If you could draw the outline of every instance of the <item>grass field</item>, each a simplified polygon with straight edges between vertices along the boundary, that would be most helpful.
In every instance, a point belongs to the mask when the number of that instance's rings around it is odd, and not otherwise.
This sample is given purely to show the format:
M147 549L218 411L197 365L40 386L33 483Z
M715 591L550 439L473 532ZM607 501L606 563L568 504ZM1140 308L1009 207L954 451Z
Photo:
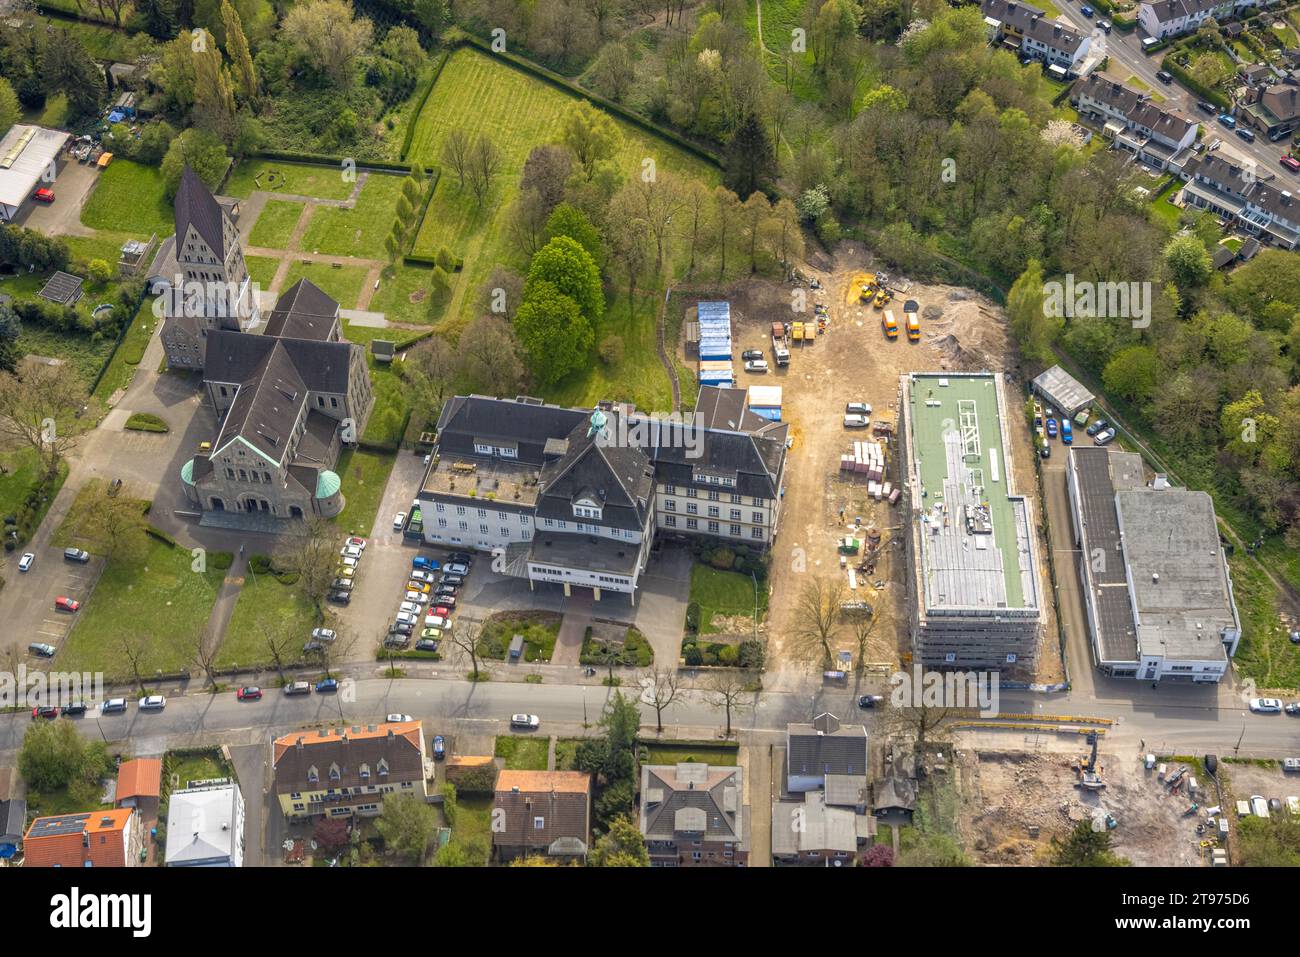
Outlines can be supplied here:
M311 603L296 587L283 585L272 574L255 575L247 573L218 655L218 667L246 666L270 661L262 626L263 622L279 622L287 620L298 623L305 644L315 624L315 613Z
M342 309L351 309L356 307L367 271L365 266L349 266L333 267L330 262L315 258L309 265L298 259L291 264L281 288L286 291L302 278L308 279L337 301Z
M0 475L0 517L16 514L36 487L41 468L36 452L29 447L0 453L0 464L6 471ZM60 463L58 479L44 503L32 520L31 527L33 531L38 528L49 506L57 495L67 477L68 467L65 461Z
M279 265L279 260L271 257L253 256L246 256L245 260L251 279L264 290L269 290Z
M345 498L345 508L332 521L347 533L367 536L371 534L378 508L395 459L395 453L381 453L358 448L345 450L338 460L336 471L342 481L342 491Z
M174 232L174 212L171 204L165 199L162 175L159 168L147 166L123 159L117 159L98 175L99 179L86 201L80 218L84 225L97 229L138 232L147 238L150 233L157 233L160 239Z
M736 748L714 747L703 745L666 743L649 745L645 763L651 765L674 765L678 763L703 763L713 766L737 766L738 752Z
M288 249L291 236L304 208L304 204L298 201L276 200L268 200L261 212L250 234L250 245L272 249Z
M755 592L754 583L750 576L730 571L722 571L697 563L692 568L689 601L700 604L700 634L708 634L716 631L711 622L714 615L742 616L753 617L755 604ZM766 591L759 587L757 596L760 621L766 608Z
M356 183L344 178L344 171L329 166L307 165L268 160L249 160L240 164L230 176L223 190L225 194L247 199L256 189L276 194L309 196L324 199L347 199Z
M412 266L397 266L392 277L381 277L380 287L370 301L369 310L383 312L389 321L416 324L432 324L437 318L430 283L432 273L430 269Z
M503 157L491 194L480 210L468 189L460 190L455 174L444 169L416 243L416 252L431 255L444 248L465 262L444 316L447 323L458 326L472 317L474 294L497 264L524 265L506 237L507 213L516 196L524 162L534 146L559 141L561 122L576 98L473 49L463 48L450 56L417 121L409 157L432 165L441 164L441 149L450 131L460 126L473 136L482 133L494 140ZM644 158L653 157L659 167L696 176L715 183L718 171L694 157L627 124L619 124L625 140L616 160L631 173L639 171Z
M114 354L94 393L95 397L106 400L118 389L126 389L130 384L159 321L154 317L152 309L153 299L145 299L132 321L122 342Z
M504 759L506 770L520 770L543 771L547 769L549 742L547 738L529 738L510 736L500 736L496 739L495 756Z
M388 258L383 243L392 228L403 177L369 171L354 208L318 207L313 214L301 244L302 249L323 254L379 259Z
M1300 647L1290 643L1288 634L1279 617L1274 586L1254 563L1244 557L1233 556L1230 561L1234 595L1242 621L1242 641L1235 658L1235 665L1245 677L1253 678L1260 689L1300 689Z
M110 338L94 341L87 335L57 332L30 324L24 324L17 341L18 349L24 354L58 358L73 366L83 381L84 388L88 389L112 351L113 342Z

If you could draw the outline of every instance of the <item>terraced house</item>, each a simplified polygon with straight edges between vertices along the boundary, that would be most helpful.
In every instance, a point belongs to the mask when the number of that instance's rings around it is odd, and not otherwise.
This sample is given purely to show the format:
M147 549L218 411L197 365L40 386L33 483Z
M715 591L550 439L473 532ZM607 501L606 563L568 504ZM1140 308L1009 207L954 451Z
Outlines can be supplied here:
M1021 57L1039 60L1058 75L1075 74L1089 53L1091 38L1060 22L1051 19L1041 10L1017 0L983 0L981 7L991 42L1011 50Z
M1095 72L1075 82L1069 98L1082 117L1098 122L1117 148L1132 154L1140 162L1161 171L1171 166L1181 168L1192 156L1191 148L1195 144L1198 124L1178 111L1164 109L1152 101L1149 95L1134 90L1104 73Z
M427 777L432 774L431 763L427 758L421 721L411 721L294 732L273 740L271 760L275 793L284 816L294 819L317 817L377 816L382 813L384 797L394 794L411 794L427 800L429 793Z
M1139 25L1149 36L1158 40L1195 31L1210 18L1221 22L1249 7L1255 6L1255 0L1156 0L1156 2L1143 2L1139 4L1138 17Z
M511 399L459 395L446 404L440 417L434 453L417 497L423 538L428 543L499 552L503 571L530 581L561 585L568 596L574 587L591 588L596 601L606 591L634 596L656 535L705 536L767 548L778 529L787 427L748 412L743 390L704 387L695 412L684 421L646 416L627 406L604 402L595 410L566 409L523 396Z
M1236 164L1216 154L1207 154L1190 161L1182 173L1186 182L1181 191L1185 202L1199 208L1210 210L1265 242L1270 242L1282 248L1293 249L1300 243L1300 203L1292 192L1279 186L1271 173L1266 174Z

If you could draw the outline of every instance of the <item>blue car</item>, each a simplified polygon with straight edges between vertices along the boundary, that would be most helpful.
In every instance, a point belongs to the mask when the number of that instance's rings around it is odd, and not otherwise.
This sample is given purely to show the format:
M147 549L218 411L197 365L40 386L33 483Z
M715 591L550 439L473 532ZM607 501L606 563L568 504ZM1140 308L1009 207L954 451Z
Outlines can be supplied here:
M1067 419L1063 419L1061 423L1061 438L1063 443L1067 445L1072 444L1072 423Z
M338 688L338 680L331 678L326 678L316 682L315 689L317 693L333 692L337 692Z
M1046 424L1046 431L1049 438L1056 438L1058 429L1056 418L1048 418Z
M1081 8L1081 12L1084 17L1091 18L1094 14L1094 9L1086 5Z
M444 738L440 735L436 735L433 739L433 752L435 760L442 760L445 756L445 743Z
M412 568L429 571L439 571L442 565L437 561L422 556L418 556L412 559Z
M1236 124L1236 121L1234 117L1228 114L1222 114L1217 117L1219 123L1230 129L1235 128Z

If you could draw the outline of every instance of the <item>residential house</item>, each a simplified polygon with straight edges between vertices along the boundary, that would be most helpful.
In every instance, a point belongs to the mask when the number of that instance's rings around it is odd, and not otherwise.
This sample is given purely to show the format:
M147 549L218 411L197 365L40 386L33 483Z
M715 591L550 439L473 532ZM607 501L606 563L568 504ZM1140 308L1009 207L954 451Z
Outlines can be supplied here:
M287 818L374 816L381 814L386 795L407 794L429 799L428 777L431 773L420 721L409 721L294 732L273 740L271 759L275 792L282 811Z
M205 339L205 390L219 422L212 448L188 461L180 473L188 500L205 511L288 518L337 515L344 505L340 478L333 470L344 444L355 444L373 408L374 399L363 347L342 340L338 303L307 280L301 280L280 296L262 335L223 329L210 330Z
M1095 72L1077 81L1071 89L1070 100L1081 116L1101 124L1116 147L1134 155L1137 160L1155 169L1163 171L1172 164L1180 168L1190 159L1198 128L1197 123L1179 112L1165 109L1154 102L1147 93L1136 91L1104 73Z
M1252 88L1247 92L1245 101L1238 113L1238 120L1276 141L1287 137L1300 126L1300 88L1292 84L1272 84Z
M1290 190L1279 188L1272 174L1261 174L1256 169L1243 167L1220 155L1207 153L1190 162L1182 173L1186 181L1182 189L1184 202L1198 208L1209 210L1233 225L1266 242L1288 249L1294 249L1300 242L1300 204Z
M876 832L876 818L854 807L836 806L829 791L811 790L803 794L802 800L775 800L772 806L771 852L774 862L781 864L836 867L854 866L860 850L873 839Z
M138 758L122 762L118 768L115 802L118 807L140 808L146 817L151 816L147 813L149 808L156 811L160 794L160 787L162 764L161 759L151 758Z
M745 391L703 387L694 413L684 421L645 416L629 406L603 402L594 410L566 409L526 397L500 399L474 395L454 397L442 408L435 446L418 495L422 540L432 544L498 552L505 574L562 586L567 597L575 587L590 588L596 601L606 592L630 595L632 601L656 534L708 537L762 549L771 545L778 527L788 427L759 417L745 408Z
M743 773L740 767L717 767L695 762L683 762L675 765L644 765L641 770L640 805L640 829L646 843L652 866L667 867L690 866L747 866L749 850L749 817L743 802Z
M828 776L836 775L861 778L864 786L867 773L868 747L867 734L862 724L841 725L834 714L821 713L810 724L792 723L787 726L786 749L787 776L786 787L788 791L796 794L825 788Z
M202 370L207 336L217 329L236 330L257 325L260 320L254 289L241 248L235 222L189 165L185 166L175 198L175 240L167 254L175 258L176 277L160 277L173 283L169 294L164 300L164 324L160 336L170 368Z
M32 823L23 840L24 867L117 867L138 866L144 849L143 829L139 813L134 808L119 808L111 810L82 812L38 818Z
M1016 0L982 0L981 7L992 42L1008 48L1023 58L1037 59L1065 74L1077 74L1090 49L1091 37L1074 29L1067 24L1050 19L1042 10Z
M245 851L245 804L238 784L229 784L188 788L171 792L168 804L165 865L171 867L243 867Z
M1153 0L1145 0L1139 3L1138 24L1145 33L1157 41L1197 30L1208 20L1212 18L1220 23L1248 8L1255 5L1255 0Z
M493 830L494 852L504 861L531 855L580 860L586 857L590 841L591 809L591 776L583 771L532 771L502 770L497 778L492 819L498 824Z

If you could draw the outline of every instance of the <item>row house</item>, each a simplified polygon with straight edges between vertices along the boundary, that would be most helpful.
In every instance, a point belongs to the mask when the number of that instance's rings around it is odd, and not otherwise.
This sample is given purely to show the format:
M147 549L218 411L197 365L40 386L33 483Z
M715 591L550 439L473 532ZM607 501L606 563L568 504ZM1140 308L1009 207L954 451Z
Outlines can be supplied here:
M1183 174L1186 182L1182 190L1184 202L1198 208L1208 210L1264 242L1270 242L1282 248L1293 249L1300 243L1300 203L1292 193L1260 178L1256 170L1246 168L1214 154L1206 154L1189 163Z
M1104 73L1094 73L1077 81L1071 91L1070 100L1081 116L1099 123L1116 147L1130 153L1141 162L1161 172L1172 165L1179 169L1190 158L1197 134L1198 124L1180 112L1164 109L1153 102L1148 95L1134 90Z
M1142 30L1152 38L1160 40L1198 30L1209 18L1221 22L1256 4L1254 0L1157 0L1153 2L1147 1L1139 3L1138 22Z
M1049 17L1041 10L1016 0L983 0L981 7L990 36L990 41L1012 50L1022 57L1040 60L1058 73L1073 74L1078 72L1090 49L1091 37Z
M1249 87L1238 113L1238 120L1255 129L1273 141L1281 140L1300 127L1300 87L1288 83Z

